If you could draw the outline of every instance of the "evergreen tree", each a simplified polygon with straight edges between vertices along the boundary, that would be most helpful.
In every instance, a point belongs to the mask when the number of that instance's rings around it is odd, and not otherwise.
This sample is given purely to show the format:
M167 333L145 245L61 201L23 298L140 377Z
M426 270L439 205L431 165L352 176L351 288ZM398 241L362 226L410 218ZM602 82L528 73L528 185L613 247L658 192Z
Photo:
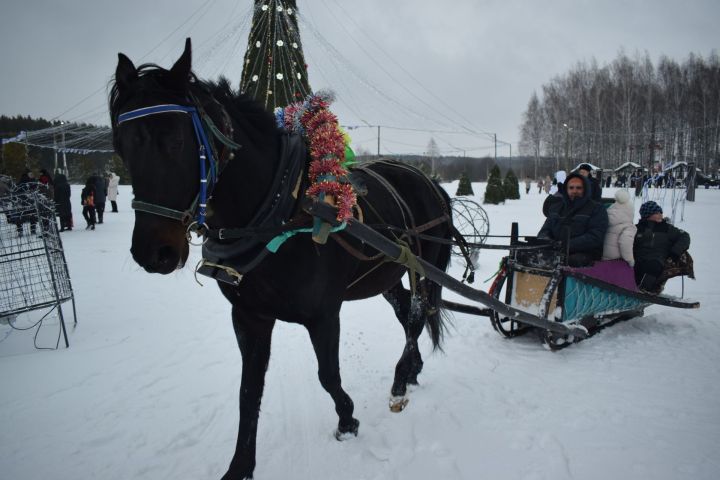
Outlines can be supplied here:
M474 195L471 182L469 177L466 172L463 172L460 177L458 187L455 195L458 196Z
M21 143L9 143L2 146L2 164L0 167L0 174L7 175L13 178L16 183L23 172L29 169L33 171L37 176L42 167L35 154L27 149L25 144Z
M109 164L109 169L113 172L120 177L119 184L130 184L131 180L129 172L122 161L118 155L113 154Z
M498 166L494 165L491 170L484 198L484 203L497 204L505 202L505 192L503 186L500 170Z
M507 173L503 182L503 188L505 195L506 199L520 199L519 186L519 182L512 169L509 169Z
M255 0L254 13L248 41L240 84L240 90L265 105L267 110L272 111L277 107L283 107L295 102L304 100L307 95L311 93L298 25L296 0Z

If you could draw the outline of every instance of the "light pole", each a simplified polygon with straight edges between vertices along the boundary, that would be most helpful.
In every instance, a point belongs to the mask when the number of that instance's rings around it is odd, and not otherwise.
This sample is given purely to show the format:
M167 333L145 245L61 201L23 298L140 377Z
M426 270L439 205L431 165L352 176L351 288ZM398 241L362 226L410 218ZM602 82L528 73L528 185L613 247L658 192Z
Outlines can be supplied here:
M63 148L62 152L63 156L63 174L68 175L67 163L66 154L65 130L65 122L61 121L62 143L62 148Z
M570 134L571 130L572 132L572 127L568 127L567 123L563 123L563 127L565 128L566 134L565 156L566 164L566 171L569 172L571 168L569 156Z

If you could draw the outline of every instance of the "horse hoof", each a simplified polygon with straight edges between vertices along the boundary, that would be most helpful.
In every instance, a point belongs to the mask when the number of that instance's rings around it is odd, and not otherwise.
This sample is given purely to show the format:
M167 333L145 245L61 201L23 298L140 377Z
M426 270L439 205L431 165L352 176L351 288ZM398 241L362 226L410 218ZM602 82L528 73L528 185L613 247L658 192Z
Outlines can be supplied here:
M353 418L351 424L347 426L339 426L335 431L334 435L337 441L342 441L347 440L357 436L359 427L359 421Z
M390 411L394 413L398 413L402 411L407 405L409 401L408 397L402 396L394 396L390 398L389 406Z
M347 440L357 437L357 432L340 432L342 431L336 429L334 433L334 436L336 440L341 442Z

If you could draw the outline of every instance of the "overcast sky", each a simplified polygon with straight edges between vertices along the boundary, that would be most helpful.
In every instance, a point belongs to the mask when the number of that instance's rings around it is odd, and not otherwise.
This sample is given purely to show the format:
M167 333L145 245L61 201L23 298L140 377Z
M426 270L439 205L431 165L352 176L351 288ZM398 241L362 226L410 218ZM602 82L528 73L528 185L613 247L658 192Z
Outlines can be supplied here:
M488 135L455 135L441 132L467 129L496 134L499 139L512 143L513 155L517 153L519 126L530 95L556 75L562 75L577 63L595 58L601 66L612 61L622 48L630 56L648 51L654 64L662 54L683 62L691 52L705 57L720 46L720 0L573 1L449 0L298 0L309 77L312 89L332 88L339 96L334 109L344 125L385 125L381 132L383 153L423 152L432 136L446 155L453 149L476 157L493 152ZM107 124L105 100L119 51L128 55L136 64L152 61L168 68L181 52L185 36L193 37L195 69L200 77L213 78L222 73L238 85L247 38L251 0L4 0L0 24L0 48L3 52L0 79L0 114L18 114ZM356 146L376 151L376 128L361 128L350 131ZM326 45L332 45L340 55L329 54ZM507 155L509 149L502 146L497 154ZM389 127L424 130L417 132Z

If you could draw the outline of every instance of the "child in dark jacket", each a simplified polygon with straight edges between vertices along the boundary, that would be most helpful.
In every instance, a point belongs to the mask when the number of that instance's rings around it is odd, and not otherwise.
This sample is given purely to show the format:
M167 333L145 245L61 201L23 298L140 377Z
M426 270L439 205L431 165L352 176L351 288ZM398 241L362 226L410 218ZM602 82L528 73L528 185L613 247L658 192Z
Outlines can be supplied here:
M637 233L634 240L633 251L635 259L635 275L638 286L645 291L654 292L658 291L658 280L664 268L666 259L670 258L677 260L690 247L690 237L688 233L670 224L663 216L662 208L655 201L647 201L640 208L640 220L637 225Z
M87 223L86 230L90 229L94 231L96 222L94 201L95 193L94 184L89 178L81 193L81 203L83 207L83 211L82 213Z

